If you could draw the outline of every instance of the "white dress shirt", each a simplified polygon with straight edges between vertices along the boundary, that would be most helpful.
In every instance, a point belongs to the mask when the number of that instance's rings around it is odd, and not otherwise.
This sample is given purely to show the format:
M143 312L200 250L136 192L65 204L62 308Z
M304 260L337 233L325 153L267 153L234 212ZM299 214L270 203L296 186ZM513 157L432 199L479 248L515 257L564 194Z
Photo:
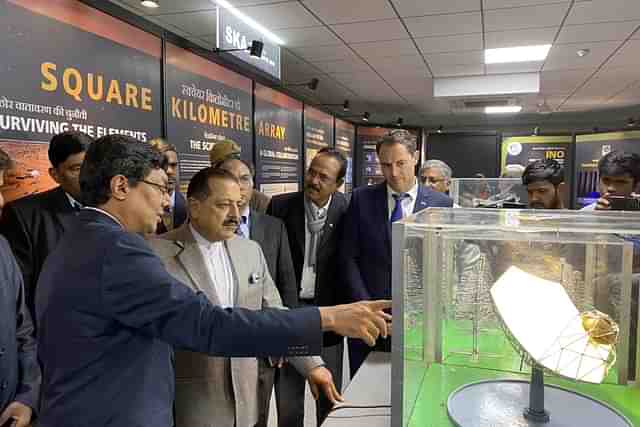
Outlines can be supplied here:
M301 299L311 299L315 298L315 293L316 273L313 267L308 266L309 262L311 235L307 226L307 217L305 211L305 239L304 262L302 271L301 282L299 297ZM310 204L311 208L318 217L327 215L329 206L331 202L332 196L330 197L325 205L321 207L317 207L312 201L305 198L305 201ZM316 252L316 258L317 256L317 250Z
M418 183L417 178L414 186L406 193L410 196L405 198L401 201L401 204L403 213L402 217L405 218L413 213L418 193ZM388 218L391 219L391 216L395 207L396 201L393 195L398 193L391 189L392 188L387 184L388 204Z
M230 261L225 247L223 242L210 242L195 230L190 223L189 227L198 245L198 247L204 259L209 276L215 287L215 291L222 307L226 308L234 306L234 287L233 274Z

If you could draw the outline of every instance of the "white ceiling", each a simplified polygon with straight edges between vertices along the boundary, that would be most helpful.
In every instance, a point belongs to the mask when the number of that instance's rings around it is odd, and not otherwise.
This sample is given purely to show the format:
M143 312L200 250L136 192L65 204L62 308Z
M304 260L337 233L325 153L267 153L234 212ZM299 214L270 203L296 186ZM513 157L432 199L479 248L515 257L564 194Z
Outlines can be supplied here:
M482 114L452 114L449 102L432 98L432 78L437 77L518 72L541 71L541 93L519 97L525 112L511 120L544 120L561 114L538 115L539 105L544 102L556 113L583 112L640 105L640 0L245 0L229 0L237 7L285 40L283 59L283 81L298 82L314 77L321 79L317 92L300 89L296 93L309 102L339 104L345 99L350 99L354 115L368 110L376 123L390 123L402 115L406 124L425 126L440 124L447 126L490 123ZM212 49L215 41L215 3L210 0L160 0L161 7L154 10L142 7L139 0L111 0L116 3L206 48ZM554 43L546 61L532 63L484 65L482 49L544 43ZM575 53L582 48L591 52L582 58Z

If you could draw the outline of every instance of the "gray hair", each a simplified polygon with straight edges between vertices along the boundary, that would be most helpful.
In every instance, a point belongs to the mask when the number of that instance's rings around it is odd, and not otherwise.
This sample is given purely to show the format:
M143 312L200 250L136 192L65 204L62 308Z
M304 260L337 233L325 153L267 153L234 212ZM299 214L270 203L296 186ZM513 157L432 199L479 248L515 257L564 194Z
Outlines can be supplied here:
M402 145L406 148L408 152L412 154L416 152L417 148L417 137L408 131L404 129L399 129L391 131L380 140L376 143L376 153L379 154L381 149L382 145L387 145L398 144Z
M452 177L452 169L444 162L440 160L427 160L423 165L420 170L420 175L425 171L429 169L435 168L439 169L446 180L450 181Z

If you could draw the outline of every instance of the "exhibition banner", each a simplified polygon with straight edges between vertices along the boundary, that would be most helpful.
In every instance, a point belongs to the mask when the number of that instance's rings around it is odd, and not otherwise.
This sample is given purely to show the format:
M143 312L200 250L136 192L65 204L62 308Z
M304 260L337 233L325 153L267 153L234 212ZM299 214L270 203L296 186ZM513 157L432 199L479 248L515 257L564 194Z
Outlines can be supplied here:
M5 0L0 2L0 24L3 29L0 45L3 57L0 67L0 147L8 151L17 163L16 172L9 175L3 193L8 200L51 188L55 184L48 177L47 143L54 134L70 130L82 131L96 138L111 134L123 134L145 141L161 134L161 42L158 38L74 0Z
M189 181L197 171L210 165L208 153L215 144L226 139L232 140L240 146L242 158L253 163L252 124L252 81L249 79L179 47L166 43L166 100L167 140L176 146L179 153L181 186L184 191Z
M353 152L355 137L355 126L349 122L335 118L335 148L343 154L347 160L347 169L344 183L339 190L345 193L350 194L353 188Z
M270 195L298 191L302 178L302 103L282 93L256 83L255 88L255 104L254 115L257 173L256 181L259 186L260 191Z
M599 196L599 188L598 184L599 180L597 165L600 158L612 151L622 151L640 154L640 131L627 131L623 132L617 132L581 135L576 135L576 158L577 172L576 199L577 207L582 207L594 202Z
M333 116L332 116L312 107L304 105L304 135L305 171L319 150L326 147L333 147L334 141Z
M569 208L571 205L571 190L573 183L573 178L574 163L572 147L573 145L573 136L515 136L507 137L502 140L501 151L501 173L504 173L507 165L521 165L525 167L529 164L535 161L545 159L551 159L556 161L564 167L565 192L563 196L565 207Z

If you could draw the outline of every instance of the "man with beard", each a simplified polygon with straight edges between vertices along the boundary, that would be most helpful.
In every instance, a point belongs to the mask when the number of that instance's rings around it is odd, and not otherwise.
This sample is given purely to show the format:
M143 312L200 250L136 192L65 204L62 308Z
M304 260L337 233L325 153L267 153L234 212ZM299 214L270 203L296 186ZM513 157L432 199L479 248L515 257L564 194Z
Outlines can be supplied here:
M181 226L187 219L186 202L178 187L178 156L175 146L160 138L156 138L148 142L163 156L166 163L166 172L168 179L171 200L170 205L158 226L156 232L158 234L162 234L173 229Z
M565 188L563 167L557 161L549 159L535 161L531 163L526 167L522 176L522 181L527 190L528 198L528 207L531 209L564 209L563 200L563 192Z

